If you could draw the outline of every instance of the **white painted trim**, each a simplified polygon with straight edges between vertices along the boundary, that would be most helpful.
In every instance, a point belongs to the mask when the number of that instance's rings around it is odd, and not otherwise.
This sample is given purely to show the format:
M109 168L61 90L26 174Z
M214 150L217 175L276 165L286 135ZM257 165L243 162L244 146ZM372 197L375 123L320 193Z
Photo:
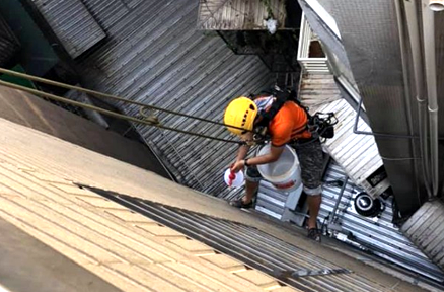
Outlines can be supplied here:
M305 1L313 10L324 22L334 33L338 38L342 40L341 34L338 26L336 22L333 17L329 14L317 0L305 0Z

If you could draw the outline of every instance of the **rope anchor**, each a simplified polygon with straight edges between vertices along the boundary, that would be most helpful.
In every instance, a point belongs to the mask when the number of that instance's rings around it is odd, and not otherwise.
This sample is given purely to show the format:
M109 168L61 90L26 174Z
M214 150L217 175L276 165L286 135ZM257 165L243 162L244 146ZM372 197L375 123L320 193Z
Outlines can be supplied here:
M149 108L149 107L142 105L144 106L140 106L139 110L139 114L142 118L142 120L151 124L152 125L160 125L160 122L157 116L159 112L158 110L154 110Z

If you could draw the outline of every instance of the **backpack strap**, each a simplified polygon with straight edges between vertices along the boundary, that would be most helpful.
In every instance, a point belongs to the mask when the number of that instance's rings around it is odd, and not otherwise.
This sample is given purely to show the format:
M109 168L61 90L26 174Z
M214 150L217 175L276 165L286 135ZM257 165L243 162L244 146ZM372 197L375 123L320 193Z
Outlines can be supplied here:
M289 100L290 93L285 91L277 91L272 94L276 97L276 99L272 104L268 111L266 112L260 113L263 118L262 124L268 126L269 124L274 118L287 100Z
M261 141L265 141L270 139L268 131L269 124L273 120L280 110L286 101L290 100L295 102L299 107L303 108L307 117L307 123L298 130L298 134L303 132L307 130L308 123L311 117L308 112L308 108L302 105L296 97L296 93L294 90L290 91L284 91L276 89L269 91L263 91L256 95L250 95L249 97L254 100L255 98L260 97L265 95L274 96L276 99L271 105L268 111L264 111L260 113L262 117L261 123L255 124L255 141L256 139L259 145Z

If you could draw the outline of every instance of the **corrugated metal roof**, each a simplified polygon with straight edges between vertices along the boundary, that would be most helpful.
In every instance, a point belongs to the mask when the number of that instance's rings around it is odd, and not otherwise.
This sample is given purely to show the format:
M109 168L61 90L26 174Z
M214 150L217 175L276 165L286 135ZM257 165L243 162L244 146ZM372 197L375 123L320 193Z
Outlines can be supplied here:
M389 291L373 279L365 278L326 260L318 256L260 230L238 223L151 202L119 194L86 187L86 188L122 205L189 236L205 243L221 252L226 253L243 262L248 266L266 273L280 280L289 286L304 291L366 291Z
M378 217L365 217L358 214L354 207L354 198L363 190L349 179L339 204L336 222L346 231L352 232L353 236L348 239L340 236L338 238L349 243L357 243L363 248L404 268L427 277L444 285L444 275L421 250L416 247L414 243L404 236L400 230L392 223L393 213L392 207L393 201L392 197L381 201L385 207L383 212ZM321 209L318 216L318 220L322 220L330 215L339 198L341 188L328 183L324 183L323 188ZM330 163L323 181L328 182L341 180L344 181L347 175L346 171L334 161Z
M335 100L342 99L342 95L340 90L334 80L332 74L303 74L300 84L299 93L299 97L303 104L311 109Z
M88 87L115 94L134 100L159 106L191 115L221 122L224 108L233 97L258 91L270 86L274 82L273 77L265 65L255 56L235 56L219 37L196 30L196 20L198 5L194 0L165 2L159 1L144 1L134 8L128 8L129 12L104 28L108 35L108 41L79 65L83 75L83 84ZM237 147L233 144L218 142L146 127L137 127L147 143L167 165L180 182L200 191L216 196L227 196L238 193L240 190L229 190L223 180L223 172L234 160ZM211 125L176 117L162 115L158 116L163 125L209 134L223 138L233 139L224 127ZM91 5L92 1L86 1L86 5L102 24L109 17L113 17L113 2L100 5ZM126 113L133 116L138 116L138 108L119 104ZM111 15L104 13L105 6Z
M253 0L248 1L240 0L229 1L225 0L206 0L204 1L200 1L198 17L198 27L202 29L213 30L234 30L257 29L264 29L267 27L264 21L271 16L269 10L272 12L274 18L278 20L278 25L281 29L284 26L286 17L286 9L284 0L273 0L269 1ZM269 7L265 2L269 3Z
M98 24L80 0L36 0L31 2L33 2L50 25L66 50L72 58L76 58L106 37L105 33Z
M0 15L0 66L4 67L10 65L9 63L12 59L18 52L20 48L19 43L14 34L4 19Z
M332 159L323 178L322 202L318 218L319 225L338 239L368 251L401 267L419 274L444 285L444 274L439 269L415 244L402 234L398 227L392 223L393 213L392 207L393 201L392 197L382 200L384 208L380 215L376 217L365 217L357 213L354 206L354 198L364 190L349 179L340 199L340 195L342 186L334 183L345 180L348 173L336 162ZM294 223L300 226L303 224L307 210L306 204L301 204L294 210L290 210L286 205L289 201L290 194L278 190L269 182L261 181L256 200L255 210L266 214L277 219ZM334 223L345 231L340 234L326 226L334 209L335 204L338 204L338 208L335 212ZM346 232L351 232L352 236L346 237Z
M338 181L345 181L348 173L336 162L332 159L323 178L322 202L317 223L330 233L334 233L333 237L363 249L408 270L412 271L439 283L444 286L444 274L439 269L415 244L402 234L398 227L392 223L393 213L392 207L393 203L392 197L382 200L384 208L380 215L376 217L365 217L357 213L354 206L354 198L364 190L349 179L347 183L335 214L335 223L345 231L340 234L326 226L340 196L341 186L333 184ZM269 182L261 181L256 199L255 210L280 220L294 223L302 227L307 213L306 203L298 205L296 209L290 211L288 204L292 195L278 190ZM347 231L353 234L347 238L345 235Z
M94 18L105 31L111 26L117 22L123 17L128 14L130 10L136 7L142 0L109 0L105 1L99 0L82 0L82 2Z
M411 217L403 224L402 229L403 233L419 246L420 246L427 255L444 271L444 224L443 226L444 218L444 202L438 200L426 203Z

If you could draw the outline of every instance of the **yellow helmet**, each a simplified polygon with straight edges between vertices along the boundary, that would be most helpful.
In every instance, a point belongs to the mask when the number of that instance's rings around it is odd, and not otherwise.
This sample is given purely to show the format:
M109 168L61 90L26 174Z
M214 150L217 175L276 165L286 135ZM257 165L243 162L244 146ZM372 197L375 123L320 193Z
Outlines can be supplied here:
M225 110L224 119L224 123L227 127L230 132L236 135L241 135L244 131L242 130L251 131L253 128L254 120L257 114L257 107L255 103L250 99L244 96L240 96L230 102Z

